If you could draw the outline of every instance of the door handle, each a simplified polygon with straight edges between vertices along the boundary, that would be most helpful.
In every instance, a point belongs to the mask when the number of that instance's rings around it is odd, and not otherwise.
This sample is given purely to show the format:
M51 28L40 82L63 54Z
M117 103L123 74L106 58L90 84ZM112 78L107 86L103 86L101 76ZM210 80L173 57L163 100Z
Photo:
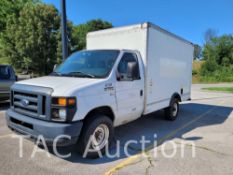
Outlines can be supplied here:
M143 96L143 90L140 90L140 96Z

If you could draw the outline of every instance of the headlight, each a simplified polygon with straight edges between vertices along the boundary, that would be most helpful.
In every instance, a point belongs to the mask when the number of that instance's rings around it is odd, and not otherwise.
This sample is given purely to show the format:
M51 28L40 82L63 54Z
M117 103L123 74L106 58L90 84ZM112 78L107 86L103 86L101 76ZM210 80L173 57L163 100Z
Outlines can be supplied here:
M52 97L52 102L51 117L53 121L59 121L61 122L72 121L73 118L76 111L76 98L74 97L54 97L53 99Z
M61 119L66 120L67 114L66 109L59 109L59 116Z

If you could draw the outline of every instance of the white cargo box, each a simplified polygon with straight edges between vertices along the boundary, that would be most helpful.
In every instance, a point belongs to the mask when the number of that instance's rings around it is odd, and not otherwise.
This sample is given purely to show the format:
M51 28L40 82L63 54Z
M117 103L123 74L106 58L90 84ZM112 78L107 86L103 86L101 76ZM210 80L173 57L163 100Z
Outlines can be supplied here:
M180 37L177 36L157 26L150 23L139 24L131 26L115 28L94 32L89 33L87 36L87 50L98 49L120 49L135 50L139 52L143 60L145 71L145 106L144 114L146 114L169 106L170 99L174 92L180 94L182 101L190 99L191 97L192 69L192 64L194 49L193 44Z

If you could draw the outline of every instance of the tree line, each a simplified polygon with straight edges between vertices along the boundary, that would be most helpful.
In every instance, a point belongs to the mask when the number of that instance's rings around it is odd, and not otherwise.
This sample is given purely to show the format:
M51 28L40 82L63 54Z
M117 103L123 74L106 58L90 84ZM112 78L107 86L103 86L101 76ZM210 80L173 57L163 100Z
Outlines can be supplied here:
M217 32L209 29L206 33L205 38L205 43L203 47L202 56L203 56L202 60L204 60L204 63L201 68L199 74L201 76L201 80L205 82L233 82L233 35L231 34L225 34L221 36L217 36Z
M3 60L11 64L20 72L24 71L40 75L44 75L51 72L55 64L60 64L62 60L61 26L60 24L61 16L59 12L54 6L43 3L39 0L0 0L0 61ZM233 34L218 36L216 30L208 29L204 35L205 42L204 47L194 44L194 59L200 59L205 61L200 70L197 73L203 81L233 81ZM105 29L113 27L111 23L99 19L95 19L79 25L75 25L70 21L68 21L68 44L69 54L79 50L85 49L86 45L86 34L89 32Z
M1 0L0 3L0 58L4 58L8 62L14 66L19 71L23 71L40 75L47 74L51 72L55 64L61 63L62 59L61 27L60 23L61 15L57 9L52 5L45 4L38 0ZM68 21L68 44L69 54L78 50L86 49L86 34L89 32L105 29L113 27L111 23L100 19L96 19L80 25L74 25L72 22Z

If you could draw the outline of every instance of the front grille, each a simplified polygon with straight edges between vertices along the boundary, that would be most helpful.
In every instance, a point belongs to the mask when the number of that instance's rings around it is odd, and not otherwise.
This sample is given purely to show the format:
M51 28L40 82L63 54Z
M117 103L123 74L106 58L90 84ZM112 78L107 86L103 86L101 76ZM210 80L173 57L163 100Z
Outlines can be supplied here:
M12 99L11 102L12 106L16 112L17 112L24 115L37 118L45 118L46 116L46 96L38 94L21 92L19 91L12 91L11 94Z

